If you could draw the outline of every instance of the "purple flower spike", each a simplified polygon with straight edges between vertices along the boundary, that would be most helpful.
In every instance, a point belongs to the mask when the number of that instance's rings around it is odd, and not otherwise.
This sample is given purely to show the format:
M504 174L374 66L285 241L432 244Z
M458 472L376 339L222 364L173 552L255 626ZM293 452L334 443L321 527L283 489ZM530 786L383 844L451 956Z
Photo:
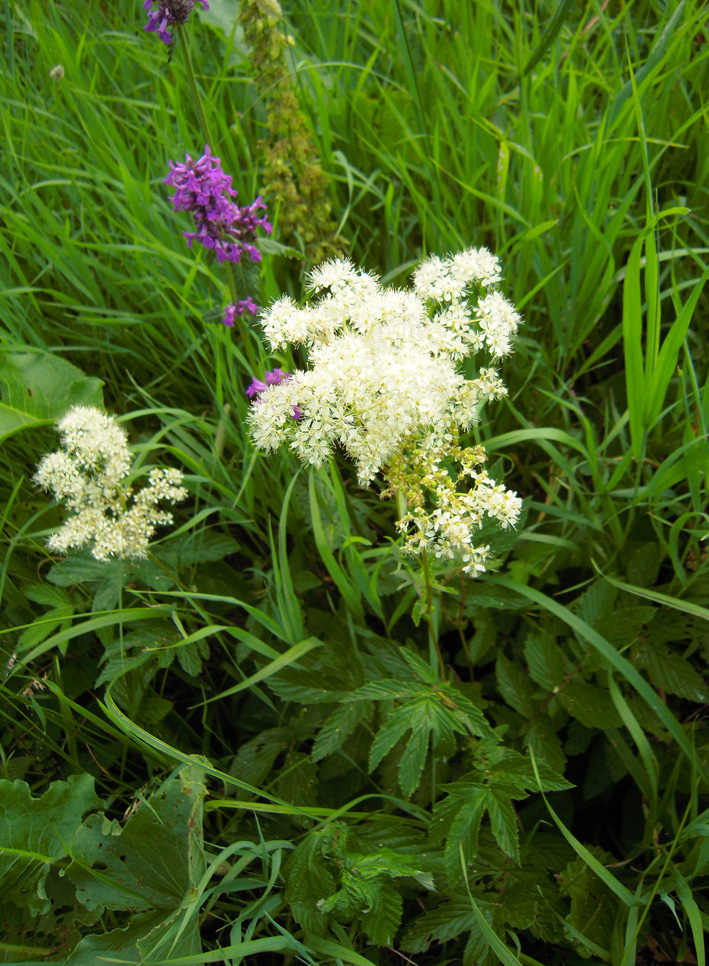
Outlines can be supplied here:
M223 321L224 325L230 327L234 326L235 317L239 317L247 311L254 315L258 313L258 307L249 295L245 300L241 300L234 304L228 305L225 310Z
M172 38L167 28L173 23L183 24L187 22L196 2L200 3L204 10L209 10L209 3L205 0L144 0L143 7L149 14L149 20L144 29L149 32L155 32L166 45L171 44ZM153 5L157 2L157 10L152 10Z
M298 406L295 403L292 408L293 408L293 413L290 417L291 419L296 420L302 418L302 412Z
M240 262L244 250L255 263L261 259L261 254L255 244L257 227L261 227L268 235L273 230L265 215L259 216L255 212L266 207L258 196L250 206L238 206L230 199L236 197L236 192L232 187L232 179L222 171L220 159L212 156L207 144L203 155L196 163L188 154L184 163L175 164L170 160L171 172L165 183L175 188L175 193L171 198L175 211L188 211L192 213L196 230L192 232L183 232L190 248L196 239L208 249L215 251L218 261Z

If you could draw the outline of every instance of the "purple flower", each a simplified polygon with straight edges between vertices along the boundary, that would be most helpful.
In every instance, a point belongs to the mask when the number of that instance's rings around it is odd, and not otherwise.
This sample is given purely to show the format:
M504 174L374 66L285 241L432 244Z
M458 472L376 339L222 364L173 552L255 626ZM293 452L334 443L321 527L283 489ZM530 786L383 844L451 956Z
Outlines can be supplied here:
M259 217L256 212L266 207L258 196L251 205L238 206L231 200L237 193L232 187L232 179L222 171L220 159L211 156L209 146L205 144L205 154L198 160L194 162L188 154L184 163L169 162L172 170L165 183L175 188L175 193L171 198L175 211L183 210L192 212L196 232L183 232L190 248L196 239L208 249L214 250L220 263L228 260L233 263L239 262L245 250L253 262L261 260L261 253L255 245L257 227L262 227L268 235L272 232L272 227L264 215Z
M188 20L194 6L195 0L144 0L143 7L149 14L149 20L144 29L149 32L156 32L162 41L168 46L173 39L167 29L172 23L185 24ZM196 0L205 10L209 10L209 3L205 0ZM153 11L152 7L157 1L157 9Z
M283 382L288 382L290 378L290 374L286 371L276 367L274 370L265 372L265 382L254 377L246 392L250 399L256 398L256 402L260 394L267 390L270 386L277 385ZM293 414L289 417L294 420L300 419L303 414L297 404L292 404Z
M241 300L234 304L228 305L225 310L223 321L224 325L230 327L234 326L235 317L240 317L243 313L247 311L254 315L258 313L258 307L249 295L245 300Z
M251 400L255 396L257 397L268 388L268 385L262 381L253 377L252 382L246 390L246 394Z

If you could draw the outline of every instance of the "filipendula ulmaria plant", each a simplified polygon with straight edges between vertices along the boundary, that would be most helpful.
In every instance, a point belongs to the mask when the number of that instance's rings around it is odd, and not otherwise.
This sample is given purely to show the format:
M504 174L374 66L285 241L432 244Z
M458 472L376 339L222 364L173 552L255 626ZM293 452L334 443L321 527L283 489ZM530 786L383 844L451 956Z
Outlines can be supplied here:
M347 260L328 261L309 275L310 288L319 296L301 308L287 295L274 302L260 319L273 351L301 343L306 346L310 369L287 374L275 369L263 382L255 380L248 392L256 397L250 416L252 438L259 449L272 450L284 442L307 464L318 466L329 459L338 444L355 462L360 483L368 484L380 473L387 483L383 496L395 496L399 510L398 526L406 551L456 563L472 577L485 571L491 548L474 539L487 517L505 528L515 526L522 504L517 494L491 479L484 467L486 455L482 446L466 447L460 439L478 420L483 403L503 397L507 392L494 365L480 366L474 379L464 376L460 363L484 351L495 361L510 353L521 318L512 305L495 287L501 276L499 260L487 250L472 248L446 258L430 257L415 271L412 291L382 287L375 276L358 270Z
M111 557L143 559L148 556L149 543L159 526L172 524L172 514L157 507L162 500L174 504L188 497L181 472L174 468L152 468L148 484L136 493L127 481L133 461L126 433L113 418L92 407L75 406L58 423L62 449L42 457L34 481L45 490L51 491L57 500L65 503L71 515L59 530L48 538L48 549L57 553L90 546L92 555L96 560L106 560Z
M269 200L278 206L278 226L280 238L287 244L297 246L300 239L310 263L317 263L326 257L343 252L342 240L333 241L336 229L327 195L327 177L318 162L306 120L295 96L285 57L290 39L277 27L283 13L277 0L241 0L238 17L250 49L250 57L256 83L267 109L268 138L263 142L265 193Z

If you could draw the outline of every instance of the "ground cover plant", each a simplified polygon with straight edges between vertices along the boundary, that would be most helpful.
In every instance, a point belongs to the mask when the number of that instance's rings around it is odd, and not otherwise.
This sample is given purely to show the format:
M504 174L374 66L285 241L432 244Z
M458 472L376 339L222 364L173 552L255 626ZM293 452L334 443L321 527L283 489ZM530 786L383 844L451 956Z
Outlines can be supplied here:
M0 399L2 566L0 573L0 961L6 963L290 963L392 966L706 963L709 827L707 474L709 470L709 370L707 354L708 8L696 0L484 2L212 1L4 0L1 58Z

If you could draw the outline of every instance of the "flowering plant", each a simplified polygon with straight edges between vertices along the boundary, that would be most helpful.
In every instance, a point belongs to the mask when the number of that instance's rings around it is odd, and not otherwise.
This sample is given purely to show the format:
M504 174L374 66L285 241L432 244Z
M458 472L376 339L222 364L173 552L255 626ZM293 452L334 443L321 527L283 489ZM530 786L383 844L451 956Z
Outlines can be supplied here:
M495 483L481 467L486 457L483 448L465 449L457 441L478 419L483 402L503 397L507 392L494 367L481 367L475 379L467 379L459 370L459 361L484 349L495 359L508 355L521 318L509 301L493 287L501 279L499 260L485 249L472 248L444 259L431 256L415 271L412 292L382 287L375 276L358 270L346 259L324 263L309 276L310 286L320 297L301 309L287 296L276 301L261 318L265 333L274 351L296 343L305 345L311 367L260 387L250 415L251 431L256 446L270 451L285 441L306 464L320 465L331 456L336 443L355 461L360 482L368 483L381 471L391 484L384 494L396 494L402 508L399 529L406 534L405 546L414 553L429 548L437 558L461 558L466 573L482 573L490 548L473 546L473 536L486 514L508 528L516 523L522 504L516 494ZM457 491L463 481L468 489Z
M126 432L109 416L92 407L75 406L58 423L62 450L46 455L40 462L34 480L41 488L52 492L58 501L64 501L73 515L48 540L49 550L61 553L91 544L91 553L97 560L106 560L113 556L124 558L146 558L150 541L159 525L171 524L173 518L170 512L158 509L159 502L164 499L173 504L186 499L187 491L182 484L182 472L173 468L152 468L148 485L136 493L125 482L132 465L132 455L128 445Z

